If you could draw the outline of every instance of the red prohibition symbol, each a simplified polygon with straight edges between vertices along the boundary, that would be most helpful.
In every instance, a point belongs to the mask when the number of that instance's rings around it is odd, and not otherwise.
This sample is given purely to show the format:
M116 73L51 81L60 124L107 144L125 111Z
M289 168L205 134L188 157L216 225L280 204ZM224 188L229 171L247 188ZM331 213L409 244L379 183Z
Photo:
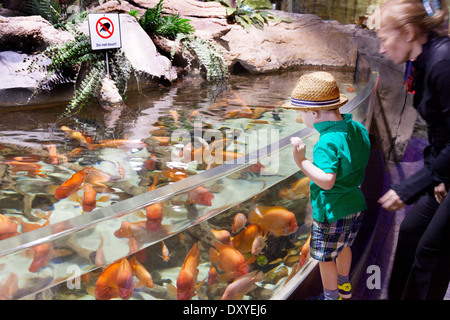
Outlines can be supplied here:
M112 22L109 18L105 17L103 17L99 19L96 24L96 29L97 33L101 38L106 39L110 38L113 35L114 31L114 26ZM101 34L103 33L107 33L105 35Z

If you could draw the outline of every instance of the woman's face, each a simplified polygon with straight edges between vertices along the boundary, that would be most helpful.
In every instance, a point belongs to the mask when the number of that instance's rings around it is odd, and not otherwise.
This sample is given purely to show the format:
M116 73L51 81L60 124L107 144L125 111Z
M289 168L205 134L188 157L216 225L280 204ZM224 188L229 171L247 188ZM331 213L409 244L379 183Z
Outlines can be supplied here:
M398 64L404 63L410 59L412 47L411 45L411 41L405 33L398 29L390 26L389 20L386 16L383 22L383 16L382 14L381 26L377 33L377 37L380 41L380 45L379 52L382 54L386 54L393 63Z

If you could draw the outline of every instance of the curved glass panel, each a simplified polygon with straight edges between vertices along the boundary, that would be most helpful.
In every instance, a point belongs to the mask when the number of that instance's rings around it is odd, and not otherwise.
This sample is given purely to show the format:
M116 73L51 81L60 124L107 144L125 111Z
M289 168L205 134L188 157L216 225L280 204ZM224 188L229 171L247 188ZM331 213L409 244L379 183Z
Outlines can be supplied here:
M202 236L192 236L192 231L196 226L201 227L203 222L214 222L221 213L234 214L234 209L244 204L253 205L253 198L258 195L264 196L264 192L281 188L280 184L289 179L300 180L302 176L292 158L290 138L298 135L311 147L318 139L318 133L292 120L281 129L268 129L256 121L249 125L250 119L242 125L247 129L246 134L234 140L237 146L243 146L241 152L227 153L224 157L225 163L207 170L197 170L194 175L107 206L99 208L90 213L71 218L0 241L0 265L6 266L2 271L2 279L10 279L12 274L16 274L20 280L18 288L11 298L16 299L25 297L100 268L144 249L153 250L162 240L173 241L173 236L185 231L197 240ZM353 113L356 120L364 123L370 104L370 98L376 87L378 76L377 71L371 71L363 89L341 109L343 113ZM153 230L146 223L145 208L155 204L160 204L163 212L162 224ZM305 207L295 213L299 228L295 236L304 242L309 226ZM170 163L173 175L190 169L187 164L176 160ZM273 297L285 297L292 289L289 285L283 286L283 290L276 290L284 281L275 283L271 289L277 293ZM281 116L291 119L297 118L296 111L286 110ZM305 276L312 264L310 260L296 276ZM189 247L189 241L184 240L183 246ZM207 276L201 272L199 280ZM287 284L293 284L298 280L292 280ZM185 132L179 132L181 138ZM243 155L235 159L236 154Z

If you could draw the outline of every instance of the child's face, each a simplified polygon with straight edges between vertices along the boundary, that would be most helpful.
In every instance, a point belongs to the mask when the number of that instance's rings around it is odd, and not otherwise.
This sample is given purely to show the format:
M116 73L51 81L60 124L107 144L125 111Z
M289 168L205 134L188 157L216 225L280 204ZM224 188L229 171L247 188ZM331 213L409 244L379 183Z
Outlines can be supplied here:
M317 117L317 111L298 111L299 116L301 116L303 120L303 122L307 127L314 128L314 123L316 123Z

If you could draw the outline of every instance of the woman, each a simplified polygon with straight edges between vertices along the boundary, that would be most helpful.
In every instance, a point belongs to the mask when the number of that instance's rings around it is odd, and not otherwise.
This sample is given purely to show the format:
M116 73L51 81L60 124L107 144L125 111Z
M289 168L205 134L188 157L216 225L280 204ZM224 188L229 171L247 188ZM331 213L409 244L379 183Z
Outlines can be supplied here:
M407 204L414 204L400 226L399 236L389 288L389 299L443 299L450 280L450 198L447 194L450 183L450 39L448 35L448 8L445 0L388 0L380 9L380 24L376 34L380 41L380 53L386 54L394 63L398 64L412 60L413 74L412 91L414 95L413 105L427 123L429 144L424 151L424 168L387 192L379 201L384 208L391 211L399 210Z

